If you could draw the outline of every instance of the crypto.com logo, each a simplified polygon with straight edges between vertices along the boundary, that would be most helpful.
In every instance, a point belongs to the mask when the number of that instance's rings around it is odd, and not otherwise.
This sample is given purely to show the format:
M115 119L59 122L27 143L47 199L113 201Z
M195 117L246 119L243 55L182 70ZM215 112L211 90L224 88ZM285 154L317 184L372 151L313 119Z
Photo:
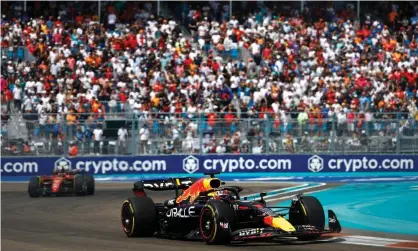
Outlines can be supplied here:
M321 172L319 171L323 170L323 166L324 162L323 158L320 157L316 155L314 155L308 159L308 169L313 172Z
M197 171L198 171L199 167L199 161L196 157L192 156L189 156L183 159L183 171L184 169L187 173L191 174Z
M71 161L63 157L61 157L61 158L55 161L54 164L54 169L57 169L57 167L61 167L62 168L66 166L68 166L70 170L71 168Z

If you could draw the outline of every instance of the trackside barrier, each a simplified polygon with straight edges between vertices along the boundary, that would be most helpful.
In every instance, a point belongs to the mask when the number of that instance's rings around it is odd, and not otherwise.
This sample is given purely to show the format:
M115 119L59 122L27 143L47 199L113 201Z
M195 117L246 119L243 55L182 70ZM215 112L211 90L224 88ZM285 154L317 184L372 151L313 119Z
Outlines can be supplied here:
M178 173L188 174L218 171L224 173L271 173L337 173L373 172L377 173L392 172L418 172L418 155L351 155L347 156L329 155L173 155L171 156L139 156L125 157L119 156L93 157L79 157L75 158L61 157L31 157L23 158L5 157L1 158L1 176L6 177L11 177L37 175L50 174L53 168L66 162L74 169L79 168L84 169L93 174L102 175L139 174L155 174Z

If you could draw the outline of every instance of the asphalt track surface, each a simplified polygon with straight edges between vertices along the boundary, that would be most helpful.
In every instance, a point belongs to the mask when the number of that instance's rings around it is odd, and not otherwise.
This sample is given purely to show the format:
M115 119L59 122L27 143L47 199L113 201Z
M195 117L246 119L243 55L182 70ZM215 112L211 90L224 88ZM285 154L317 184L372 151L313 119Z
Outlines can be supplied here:
M150 238L128 238L123 232L120 221L120 207L125 198L132 197L132 183L113 184L107 183L96 183L96 195L85 197L64 197L30 198L27 193L27 183L2 183L1 220L2 218L1 244L2 250L24 251L33 250L58 250L62 251L87 250L91 251L100 250L146 250L179 251L192 250L196 251L251 250L278 250L282 251L293 250L325 251L352 250L360 251L365 250L395 250L389 248L343 244L339 238L317 242L279 241L272 243L250 243L227 246L209 246L202 242L194 241L185 241ZM280 188L285 185L271 184L265 185L241 184L245 189L242 194L248 194ZM156 203L173 197L173 192L148 192L149 196L153 198Z

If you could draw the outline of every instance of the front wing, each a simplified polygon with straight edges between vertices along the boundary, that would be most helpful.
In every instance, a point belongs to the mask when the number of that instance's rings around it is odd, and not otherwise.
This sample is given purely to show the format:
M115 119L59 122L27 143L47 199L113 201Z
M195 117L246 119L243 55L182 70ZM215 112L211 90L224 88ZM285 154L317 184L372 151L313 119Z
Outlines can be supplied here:
M255 239L264 239L268 238L272 239L279 238L304 236L315 235L320 235L330 233L341 233L341 225L335 214L332 210L328 210L328 229L319 229L314 226L310 225L294 225L296 231L288 232L281 229L276 228L272 227L256 228L249 228L237 230L231 233L233 240L239 241Z
M316 229L314 226L305 225L303 226L296 226L297 230L292 232L288 232L278 229L272 227L258 228L247 228L234 231L231 235L233 241L247 241L257 239L271 239L278 238L293 237L313 235L320 234L335 233L340 231L327 229L321 230Z
M56 191L56 192L52 190L52 186L51 182L43 182L40 188L41 196L46 196L58 194L62 195L66 194L70 195L75 193L75 190L72 184L73 183L69 183L63 184L61 185L58 191Z

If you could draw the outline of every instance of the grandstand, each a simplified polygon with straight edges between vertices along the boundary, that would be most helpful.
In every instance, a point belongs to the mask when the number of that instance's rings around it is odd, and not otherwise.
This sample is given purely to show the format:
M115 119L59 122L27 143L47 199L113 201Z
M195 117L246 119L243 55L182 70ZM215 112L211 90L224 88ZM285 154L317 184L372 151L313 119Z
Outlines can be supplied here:
M79 155L197 154L334 153L352 154L359 153L390 154L418 153L418 4L414 2L378 2L371 7L366 3L361 4L348 2L317 3L255 2L229 6L229 2L92 2L50 2L2 2L1 37L2 58L1 75L1 102L2 108L1 155L64 155L70 143L75 142L79 148Z

